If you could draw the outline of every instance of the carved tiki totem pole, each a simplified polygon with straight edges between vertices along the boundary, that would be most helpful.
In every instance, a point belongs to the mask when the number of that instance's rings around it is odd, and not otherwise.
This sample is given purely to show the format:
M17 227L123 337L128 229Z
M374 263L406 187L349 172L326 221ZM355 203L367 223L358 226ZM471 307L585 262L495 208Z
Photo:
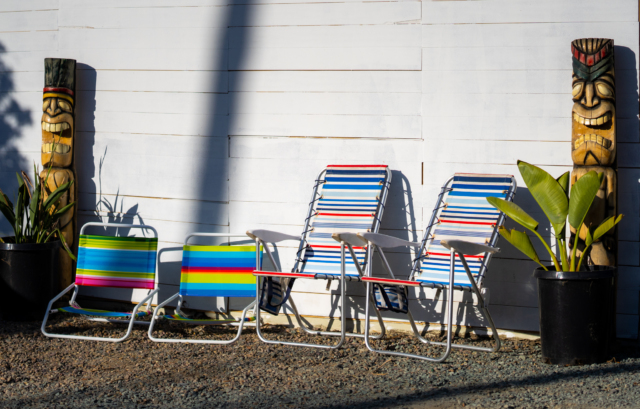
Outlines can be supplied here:
M578 253L583 249L588 226L595 228L604 220L616 214L617 176L615 169L616 149L615 82L614 59L614 41L610 39L589 38L574 40L571 46L573 65L572 94L574 103L572 111L572 127L571 152L574 165L571 180L571 185L589 171L593 170L599 173L604 173L604 178L596 197L587 215L579 236ZM617 253L615 229L613 229L592 246L590 253L590 264L609 266L615 266ZM571 243L574 242L576 231L571 227Z
M43 167L40 177L46 177L48 168L52 168L47 180L50 191L71 180L76 180L76 175L74 161L74 122L76 61L69 59L45 58L45 86L43 90L43 113L41 121L42 135L41 160ZM74 206L66 212L64 216L60 218L60 229L69 247L74 249L76 229L76 211ZM61 251L61 283L64 288L72 282L72 274L73 264L65 251ZM77 196L77 182L60 200L59 207L75 201Z

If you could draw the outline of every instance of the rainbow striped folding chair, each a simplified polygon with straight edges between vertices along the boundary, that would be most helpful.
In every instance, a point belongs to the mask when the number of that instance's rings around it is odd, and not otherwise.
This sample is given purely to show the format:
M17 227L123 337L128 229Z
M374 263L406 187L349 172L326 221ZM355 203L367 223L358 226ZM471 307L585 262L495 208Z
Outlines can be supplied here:
M75 282L50 301L41 328L42 333L48 337L118 342L125 340L131 334L133 323L148 324L148 321L136 321L136 318L141 318L151 314L151 300L158 291L155 284L158 237L157 232L152 226L111 223L97 223L93 222L84 224L80 231L76 277ZM97 337L48 333L45 328L50 312L62 312L90 316L89 320L129 324L126 334L119 338ZM147 296L129 312L118 312L81 308L76 301L80 286L101 287L109 287L151 290ZM147 229L153 231L154 238L105 236L84 234L85 229L92 226ZM52 304L72 289L75 289L68 306L52 310ZM146 311L139 311L140 306L148 303Z
M278 271L274 272L256 270L255 274L259 279L257 285L257 302L261 309L276 315L284 303L288 301L300 327L309 334L327 336L340 336L340 340L334 345L277 341L266 339L261 331L259 314L257 314L256 330L260 339L268 343L325 348L337 348L342 345L346 336L363 336L363 334L346 333L345 306L346 281L359 281L363 275L362 265L366 265L368 250L366 245L350 248L353 259L360 261L356 264L350 259L346 260L344 246L337 245L332 239L332 233L345 231L378 232L391 180L391 172L386 165L329 165L316 179L303 231L301 237L265 230L249 230L247 235L263 246L270 260ZM341 318L341 332L316 331L304 324L293 301L289 296L295 279L340 280ZM276 243L285 240L293 240L300 241L294 265L291 272L283 272L274 258L267 243ZM381 333L373 338L380 338L384 336L384 324L380 315L378 317L381 327Z
M350 233L334 235L334 239L344 241L349 248L369 244L373 249L368 256L367 275L361 280L367 284L367 300L375 298L378 308L407 314L415 335L424 343L446 346L442 355L434 358L422 355L375 349L371 346L369 334L370 319L368 301L366 305L365 342L369 350L385 354L417 358L434 362L443 362L448 356L452 347L495 352L500 348L500 339L484 299L482 285L492 254L500 251L495 246L499 236L498 232L504 221L504 215L487 202L486 197L498 197L512 202L517 187L515 178L510 175L472 174L457 173L442 188L423 239L421 243L411 242L388 236L371 233ZM448 329L446 342L432 342L422 337L406 304L409 287L422 287L448 290L447 306L444 312ZM465 345L452 343L453 323L453 290L472 292L477 296L479 307L495 340L495 346L490 348ZM383 248L410 246L420 249L408 279L397 279L386 260ZM375 249L382 256L384 266L391 278L373 277L370 259Z
M246 239L246 235L219 233L194 233L187 236L183 249L181 275L179 292L170 297L159 305L154 312L149 329L149 338L156 342L174 342L220 344L229 344L238 340L246 322L254 321L255 317L247 318L247 312L256 305L254 300L243 311L240 319L192 319L184 315L181 311L184 301L184 297L247 297L255 299L256 295L256 279L253 275L253 271L260 268L262 251L253 245L230 245L220 246L188 245L189 238L197 236L216 237L233 237ZM158 338L153 336L154 323L160 319L199 325L238 325L237 335L231 340L205 340L166 338ZM159 310L176 299L179 299L176 310L174 315L158 315Z

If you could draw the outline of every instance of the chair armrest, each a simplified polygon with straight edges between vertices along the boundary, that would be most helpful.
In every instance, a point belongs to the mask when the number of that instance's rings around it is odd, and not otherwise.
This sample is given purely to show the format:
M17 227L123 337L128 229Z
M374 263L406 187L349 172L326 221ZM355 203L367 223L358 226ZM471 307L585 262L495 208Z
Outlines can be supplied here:
M267 230L257 229L259 230L247 230L246 235L255 240L256 238L261 240L265 242L274 243L286 240L294 240L299 241L301 237L286 234L278 232Z
M419 247L421 246L421 243L413 242L404 240L394 237L386 235L375 233L358 233L358 237L359 236L379 247L384 248L390 248L406 246Z
M500 252L499 248L478 244L460 240L441 240L441 245L448 249L453 250L464 255L476 255L482 253L495 253Z
M354 247L359 247L366 246L367 244L366 240L359 236L355 233L333 233L332 238L338 242L344 241L345 243L349 244Z

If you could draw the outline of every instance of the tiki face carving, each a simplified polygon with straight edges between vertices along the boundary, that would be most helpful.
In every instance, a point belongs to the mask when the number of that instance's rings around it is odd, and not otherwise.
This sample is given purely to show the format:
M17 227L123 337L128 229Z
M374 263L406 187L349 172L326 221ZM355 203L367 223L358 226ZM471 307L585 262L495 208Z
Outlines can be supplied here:
M75 80L75 60L45 59L45 66L45 87L43 91L43 113L41 121L42 136L41 159L43 166L69 167L73 159L74 112L74 98L73 85L70 81Z
M614 162L616 153L615 85L613 46L613 40L607 39L580 39L572 42L573 66L572 96L574 103L572 111L572 158L575 165L584 166L598 165L609 166Z

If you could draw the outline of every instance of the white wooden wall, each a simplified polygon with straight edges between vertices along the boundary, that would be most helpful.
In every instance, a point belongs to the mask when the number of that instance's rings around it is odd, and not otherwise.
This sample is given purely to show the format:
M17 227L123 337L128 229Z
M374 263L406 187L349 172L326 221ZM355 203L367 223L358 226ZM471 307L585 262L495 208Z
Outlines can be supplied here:
M637 339L640 283L640 137L638 129L638 3L632 0L351 1L259 0L3 0L0 7L0 188L10 191L15 188L13 171L39 163L41 99L44 57L75 58L78 62L77 156L80 223L98 219L152 224L161 232L160 281L163 297L177 290L181 242L190 231L243 232L249 228L265 228L300 234L314 176L329 163L385 163L394 170L392 192L383 221L383 232L412 240L420 239L440 186L454 171L516 173L517 158L542 166L556 176L570 168L571 103L570 90L571 68L570 41L584 37L615 38L618 116L620 211L627 216L620 230L620 288L618 298L618 335ZM503 252L493 262L487 285L491 291L491 310L500 328L534 331L538 328L536 283L532 276L534 265L503 242ZM337 312L336 288L299 280L294 297L303 314L322 316ZM418 319L437 322L443 299L412 304ZM480 324L468 298L456 298L457 318L468 325ZM364 292L356 285L349 286L352 304L346 315L362 318ZM294 247L283 244L276 249L284 269L292 265ZM526 189L520 189L516 201L543 220ZM396 268L409 265L411 255L400 250L390 256ZM112 292L112 298L139 298L140 293ZM1 233L8 234L7 224L1 224Z

